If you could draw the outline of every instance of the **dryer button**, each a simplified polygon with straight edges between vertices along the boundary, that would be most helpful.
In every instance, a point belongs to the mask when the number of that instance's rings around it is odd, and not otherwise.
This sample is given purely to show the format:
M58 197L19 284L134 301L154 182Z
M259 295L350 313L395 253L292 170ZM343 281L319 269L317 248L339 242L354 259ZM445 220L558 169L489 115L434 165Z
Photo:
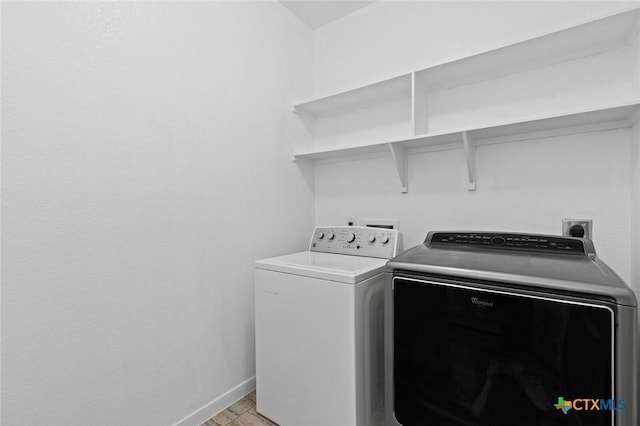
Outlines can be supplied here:
M504 237L500 236L494 236L493 238L492 236L491 243L493 245L503 245L505 244L505 240Z

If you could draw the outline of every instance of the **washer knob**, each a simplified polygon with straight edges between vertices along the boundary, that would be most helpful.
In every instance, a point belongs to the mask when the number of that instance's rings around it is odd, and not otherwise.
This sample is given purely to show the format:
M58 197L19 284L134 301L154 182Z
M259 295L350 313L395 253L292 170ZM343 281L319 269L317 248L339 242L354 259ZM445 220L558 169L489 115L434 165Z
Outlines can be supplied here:
M383 235L381 238L381 242L382 244L386 244L389 242L389 238L388 235Z
M375 235L371 234L368 237L368 242L370 243L374 243L376 239Z
M346 239L347 243L351 243L355 241L356 237L356 236L353 232L349 232Z
M324 238L325 234L323 232L320 232L317 234L317 238L320 240Z
M335 234L334 233L330 233L327 235L327 239L329 240L333 240L335 238Z

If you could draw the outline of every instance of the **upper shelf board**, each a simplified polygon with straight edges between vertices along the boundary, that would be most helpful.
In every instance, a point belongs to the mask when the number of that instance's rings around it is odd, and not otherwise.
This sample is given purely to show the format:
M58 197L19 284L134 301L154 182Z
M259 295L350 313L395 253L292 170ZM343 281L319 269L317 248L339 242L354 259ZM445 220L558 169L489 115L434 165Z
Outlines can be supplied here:
M629 46L635 41L640 30L640 6L630 10L557 31L531 39L466 57L431 66L415 72L417 87L412 88L412 73L407 74L340 93L308 101L294 106L294 111L314 118L339 114L399 99L411 98L412 90L425 92L439 90L491 79L528 70L535 69Z
M630 127L640 115L640 100L615 106L560 115L540 117L516 122L498 124L477 128L465 128L452 131L419 135L405 139L374 143L337 149L329 149L294 153L295 160L310 160L343 157L384 152L389 153L389 143L398 145L408 149L415 148L437 146L461 146L463 133L467 133L472 140L483 143L510 141L550 136L550 132L561 130L563 134L576 133L587 131L600 130L607 128L621 128Z
M381 103L406 98L411 99L411 73L400 76L338 94L325 97L299 104L294 106L295 111L299 113L316 117L341 114L347 112L375 105Z
M630 46L637 36L640 19L640 8L635 8L627 11L554 32L531 39L456 60L436 65L417 72L420 81L425 82L427 91L441 90L491 79L520 72L544 67Z

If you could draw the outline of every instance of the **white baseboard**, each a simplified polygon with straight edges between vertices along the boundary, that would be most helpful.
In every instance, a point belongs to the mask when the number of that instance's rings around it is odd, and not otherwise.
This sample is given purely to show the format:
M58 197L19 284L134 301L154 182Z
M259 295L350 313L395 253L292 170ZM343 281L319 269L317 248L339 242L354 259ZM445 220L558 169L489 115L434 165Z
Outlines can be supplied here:
M208 403L194 412L190 414L174 424L173 426L198 426L246 395L256 389L256 378L254 376L233 388L214 400Z

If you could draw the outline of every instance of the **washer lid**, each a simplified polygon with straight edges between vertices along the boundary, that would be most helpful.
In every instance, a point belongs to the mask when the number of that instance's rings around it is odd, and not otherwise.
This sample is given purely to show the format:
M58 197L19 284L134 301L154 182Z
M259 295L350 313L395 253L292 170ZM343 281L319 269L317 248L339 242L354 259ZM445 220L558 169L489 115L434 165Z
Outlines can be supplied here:
M262 269L334 281L351 284L355 284L382 272L387 262L387 259L365 257L317 252L306 251L297 253L255 261L255 269Z

